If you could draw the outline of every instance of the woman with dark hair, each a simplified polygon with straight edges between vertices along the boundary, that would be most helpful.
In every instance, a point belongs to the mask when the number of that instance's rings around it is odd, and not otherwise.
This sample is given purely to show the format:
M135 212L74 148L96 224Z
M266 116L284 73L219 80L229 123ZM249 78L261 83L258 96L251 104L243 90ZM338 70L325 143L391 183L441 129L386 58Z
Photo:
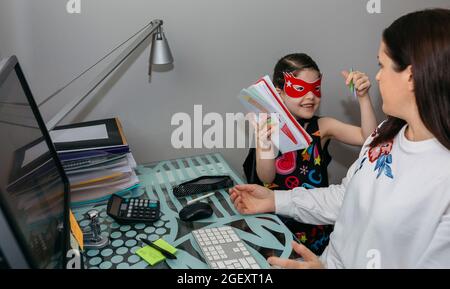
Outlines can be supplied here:
M335 223L328 247L319 258L301 244L292 243L293 249L303 257L302 261L287 260L274 257L268 259L270 264L286 268L450 268L450 21L450 9L434 9L411 13L400 18L384 31L378 55L380 67L377 77L383 101L383 111L389 116L366 141L356 162L351 166L341 184L310 190L298 188L285 192L274 192L258 185L240 185L230 190L231 198L238 211L244 214L271 212L292 217L301 222L316 224Z

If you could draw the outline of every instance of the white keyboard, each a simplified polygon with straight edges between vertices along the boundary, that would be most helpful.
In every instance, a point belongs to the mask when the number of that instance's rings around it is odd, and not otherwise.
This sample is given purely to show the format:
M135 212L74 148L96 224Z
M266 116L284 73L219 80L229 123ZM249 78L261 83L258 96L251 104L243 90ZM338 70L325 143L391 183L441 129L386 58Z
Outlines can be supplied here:
M201 229L193 231L193 235L201 249L206 261L212 269L262 269L247 249L245 245L237 235L232 227L226 226L222 227L205 229Z

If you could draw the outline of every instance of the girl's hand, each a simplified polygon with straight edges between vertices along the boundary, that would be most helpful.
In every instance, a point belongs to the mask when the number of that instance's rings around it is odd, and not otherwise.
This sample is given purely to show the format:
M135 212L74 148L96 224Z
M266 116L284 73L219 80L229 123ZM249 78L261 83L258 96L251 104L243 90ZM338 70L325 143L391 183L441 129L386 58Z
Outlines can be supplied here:
M295 252L302 256L303 261L298 261L287 259L283 259L276 257L272 257L268 258L268 262L273 266L289 269L325 269L324 265L321 262L318 256L317 256L305 246L296 242L292 241L292 246Z
M261 113L259 116L259 122L256 121L256 114L251 121L251 123L255 130L256 136L256 147L259 151L264 153L266 158L272 159L275 158L275 151L274 146L272 143L271 138L275 131L277 127L276 125L272 125L270 117L268 117L268 114Z
M346 85L349 86L352 81L355 87L356 91L358 97L368 97L369 95L368 93L371 86L370 80L366 74L358 71L350 72L346 71L342 71L342 75L346 80Z

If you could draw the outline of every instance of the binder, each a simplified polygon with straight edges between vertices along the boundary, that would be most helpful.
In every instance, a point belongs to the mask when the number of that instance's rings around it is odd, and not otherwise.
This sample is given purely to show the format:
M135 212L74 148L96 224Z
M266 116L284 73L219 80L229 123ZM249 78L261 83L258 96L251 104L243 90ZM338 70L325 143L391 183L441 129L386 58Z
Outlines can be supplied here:
M79 160L92 158L106 156L110 154L123 154L131 152L128 146L124 147L122 146L120 147L116 147L97 149L87 150L68 152L58 152L58 155L61 161L64 161Z
M55 127L50 133L51 137L56 149L59 154L76 153L80 155L84 155L80 152L87 151L98 150L117 153L119 151L129 152L129 147L123 132L122 126L118 118L110 118L67 125Z
M56 127L50 134L69 181L71 189L70 195L71 199L71 206L81 206L89 204L101 203L108 200L111 195L115 193L120 193L125 194L139 186L139 180L134 171L136 167L136 162L133 157L123 131L122 126L118 118L109 118L61 126Z

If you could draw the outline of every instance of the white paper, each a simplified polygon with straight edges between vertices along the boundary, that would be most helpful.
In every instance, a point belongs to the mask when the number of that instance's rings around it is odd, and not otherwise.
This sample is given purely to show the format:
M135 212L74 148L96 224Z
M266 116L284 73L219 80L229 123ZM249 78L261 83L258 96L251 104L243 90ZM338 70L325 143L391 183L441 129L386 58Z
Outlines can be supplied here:
M278 123L279 130L276 130L271 138L275 146L283 153L300 150L308 147L311 138L304 129L295 125L281 99L271 81L269 77L266 76L262 78L266 82L259 81L255 84L247 88L242 90L238 97L246 109L257 114L262 112L279 115L277 119L273 119ZM276 94L275 96L272 92Z
M129 166L133 169L135 169L137 166L137 164L132 154L130 153L128 153L127 156Z
M102 125L98 125L86 127L74 128L58 130L50 131L50 135L54 143L74 142L79 141L83 141L103 139L108 139L107 129L105 124L100 124Z

